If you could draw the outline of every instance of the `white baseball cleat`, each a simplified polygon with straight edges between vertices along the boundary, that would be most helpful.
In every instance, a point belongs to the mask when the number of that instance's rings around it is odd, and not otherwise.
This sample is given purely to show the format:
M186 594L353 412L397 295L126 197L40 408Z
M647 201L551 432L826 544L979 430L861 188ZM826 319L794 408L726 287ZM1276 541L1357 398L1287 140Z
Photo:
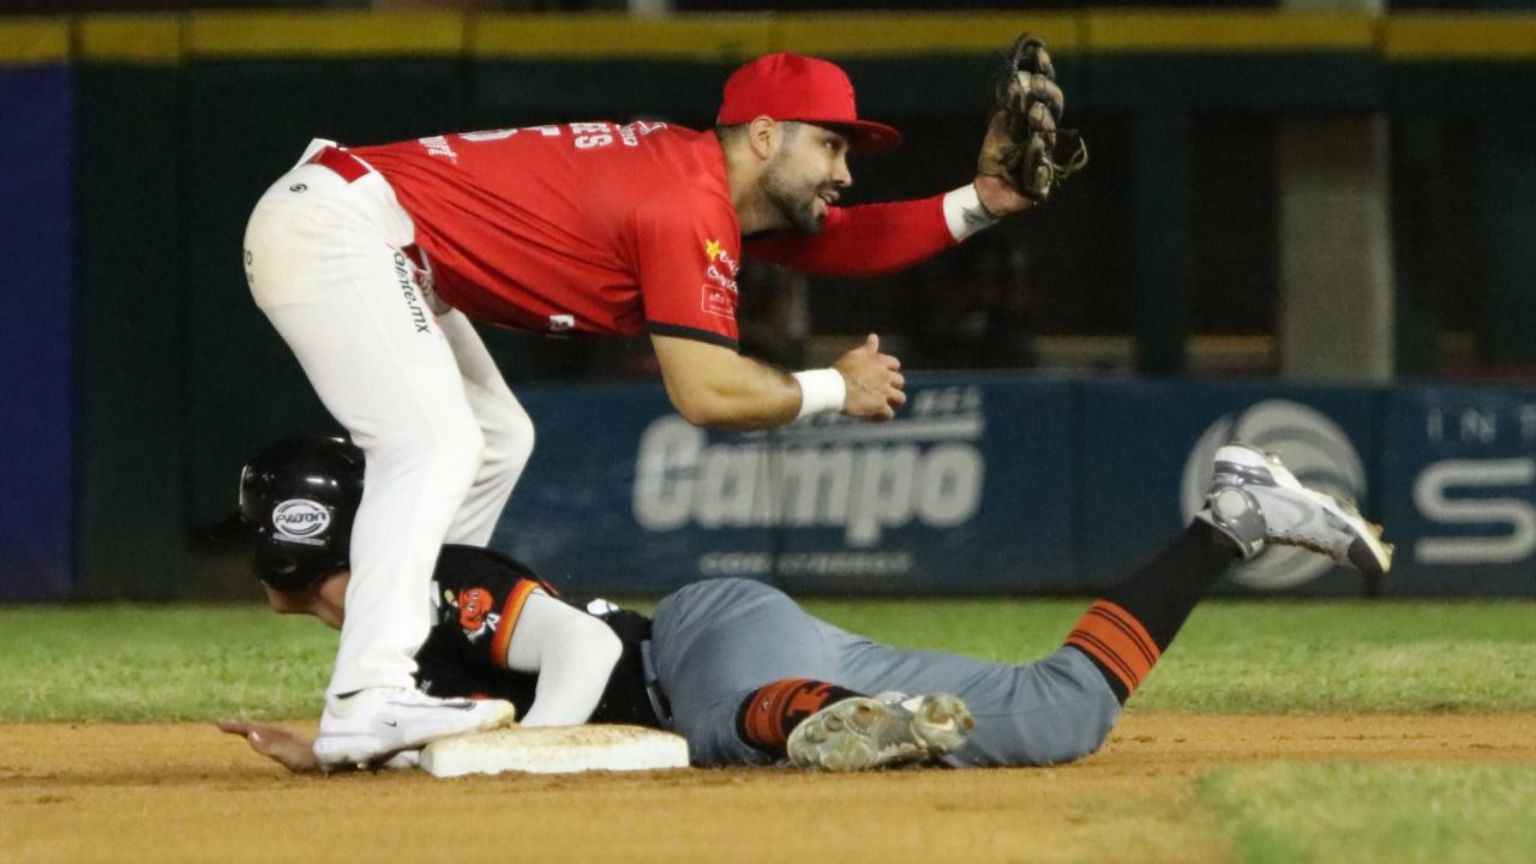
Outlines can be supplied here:
M438 699L413 689L382 687L365 689L342 699L328 699L313 750L317 759L325 769L349 767L367 768L383 764L401 751L417 749L435 740L465 733L493 729L508 724L515 716L515 708L504 700Z
M1369 576L1380 577L1390 569L1393 547L1381 539L1381 527L1365 520L1352 503L1340 501L1324 493L1306 488L1275 456L1239 443L1218 448L1207 505L1196 517L1215 527L1238 544L1245 560L1258 555L1269 544L1299 546L1324 554Z
M923 695L909 698L899 693L889 693L874 697L849 697L828 705L801 722L790 735L787 744L789 760L794 766L832 771L856 771L925 761L955 752L964 746L976 722L960 698L947 694Z

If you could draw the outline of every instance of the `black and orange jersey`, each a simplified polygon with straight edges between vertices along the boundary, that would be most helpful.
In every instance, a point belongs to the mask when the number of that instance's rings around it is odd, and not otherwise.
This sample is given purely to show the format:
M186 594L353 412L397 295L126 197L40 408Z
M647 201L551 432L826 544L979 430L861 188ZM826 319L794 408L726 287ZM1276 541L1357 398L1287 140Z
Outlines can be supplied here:
M436 621L417 655L419 685L429 694L440 697L473 696L510 700L524 717L533 702L538 675L514 671L507 666L507 649L524 604L535 589L542 588L546 593L603 620L619 636L624 649L590 722L634 724L660 728L646 690L639 644L649 637L650 621L642 615L601 602L589 607L589 601L568 597L518 561L486 549L446 544L440 552L432 587Z

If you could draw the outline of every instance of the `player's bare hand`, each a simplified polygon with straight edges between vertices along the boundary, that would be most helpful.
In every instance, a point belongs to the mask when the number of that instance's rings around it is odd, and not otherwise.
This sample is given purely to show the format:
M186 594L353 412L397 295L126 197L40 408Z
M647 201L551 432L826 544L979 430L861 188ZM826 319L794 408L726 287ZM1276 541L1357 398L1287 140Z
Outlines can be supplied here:
M320 771L320 766L313 752L311 739L275 725L229 720L219 720L216 725L223 732L244 737L254 751L275 761L294 773L314 773Z
M907 399L903 391L905 380L900 371L900 361L894 356L880 353L878 335L870 334L864 344L842 355L833 365L845 379L847 390L842 412L849 416L874 420L890 420Z

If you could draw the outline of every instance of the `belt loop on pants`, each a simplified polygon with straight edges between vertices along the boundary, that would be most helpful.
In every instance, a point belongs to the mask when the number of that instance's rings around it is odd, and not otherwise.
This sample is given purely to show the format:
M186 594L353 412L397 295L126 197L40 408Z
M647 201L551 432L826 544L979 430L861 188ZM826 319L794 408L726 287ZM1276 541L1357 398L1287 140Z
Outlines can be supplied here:
M640 642L639 650L647 695L658 720L668 729L672 729L672 715L669 701L660 686L652 655L652 640L646 639Z
M359 158L339 148L329 146L322 149L309 159L307 164L315 164L329 169L341 177L349 184L372 172L372 168Z

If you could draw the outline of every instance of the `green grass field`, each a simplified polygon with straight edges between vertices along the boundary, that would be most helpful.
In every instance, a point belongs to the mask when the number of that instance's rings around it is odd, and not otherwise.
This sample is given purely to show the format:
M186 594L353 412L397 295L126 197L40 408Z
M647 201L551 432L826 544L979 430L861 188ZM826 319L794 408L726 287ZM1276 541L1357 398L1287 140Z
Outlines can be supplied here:
M1214 601L1201 605L1131 707L1227 713L1337 711L1536 710L1536 603L1415 603ZM234 714L258 719L313 716L328 673L337 636L310 618L274 615L258 606L116 606L0 608L0 648L11 673L0 681L0 722L93 720L126 721L202 720ZM1070 600L809 602L810 611L849 629L898 645L950 651L1012 663L1043 656L1058 645L1087 604Z
M1240 860L1257 864L1289 864L1300 861L1346 861L1352 864L1441 864L1445 862L1477 862L1481 864L1525 864L1536 858L1536 766L1353 765L1290 765L1219 771L1199 781L1199 799L1214 812L1219 822L1236 841Z
M1449 603L1220 601L1203 604L1129 708L1213 713L1536 711L1536 603ZM125 606L0 608L0 649L9 671L0 681L0 722L205 720L229 716L272 719L314 716L329 669L336 635L310 619L276 616L259 607ZM1205 775L1194 786L1198 811L1189 815L1231 840L1236 861L1251 862L1522 862L1536 860L1536 764L1372 763L1359 762L1237 764ZM902 646L939 649L1013 662L1039 657L1056 647L1087 604L1068 600L808 603L812 612L850 629Z

